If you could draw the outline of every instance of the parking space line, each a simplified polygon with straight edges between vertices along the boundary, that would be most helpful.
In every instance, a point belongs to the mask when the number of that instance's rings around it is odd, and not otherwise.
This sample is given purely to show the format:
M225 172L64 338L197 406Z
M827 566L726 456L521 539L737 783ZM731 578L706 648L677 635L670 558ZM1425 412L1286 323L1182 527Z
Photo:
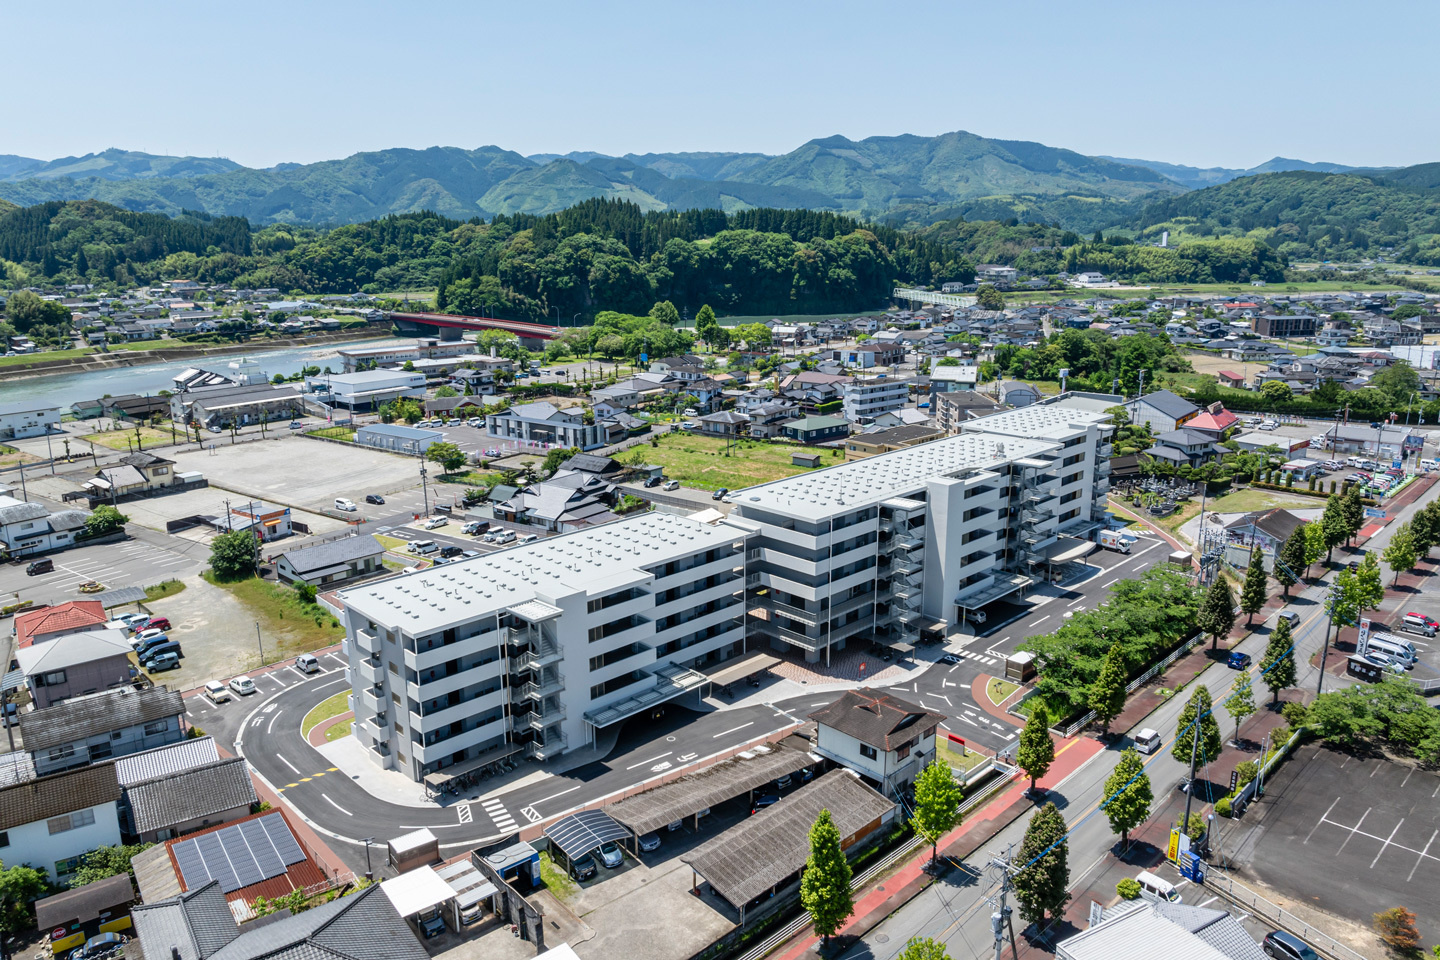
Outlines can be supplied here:
M1401 819L1392 830L1390 835L1386 839L1370 865L1370 870L1374 867L1385 850L1390 844L1399 828L1404 822L1404 818Z
M1412 879L1418 867L1426 858L1430 848L1440 831L1433 831L1431 836L1426 845L1417 858L1417 861L1407 877L1407 884Z
M1353 828L1345 827L1341 824L1335 823L1334 824L1350 831L1350 836L1342 843L1340 848L1336 851L1336 857L1340 854L1348 843L1359 830L1365 819L1373 808L1368 808Z

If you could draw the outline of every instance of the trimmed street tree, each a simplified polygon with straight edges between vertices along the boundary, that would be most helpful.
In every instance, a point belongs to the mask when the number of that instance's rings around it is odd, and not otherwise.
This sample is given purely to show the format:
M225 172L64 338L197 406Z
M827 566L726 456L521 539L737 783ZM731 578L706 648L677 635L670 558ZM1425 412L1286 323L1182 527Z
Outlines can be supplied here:
M1306 535L1303 524L1293 532L1279 551L1273 571L1274 577L1282 586L1285 597L1288 601L1288 592L1290 587L1295 584L1306 566Z
M1294 686L1297 678L1297 669L1294 655L1292 634L1289 620L1281 619L1270 636L1265 654L1260 664L1265 683L1272 693L1272 703L1277 703L1280 693Z
M1238 745L1240 741L1240 726L1246 718L1256 712L1251 679L1247 673L1243 673L1235 678L1230 696L1225 700L1223 706L1235 721L1235 733L1234 742Z
M1253 616L1264 608L1267 599L1267 575L1265 571L1262 551L1252 545L1251 555L1241 593L1240 604L1241 609L1247 616L1247 626L1253 625Z
M1440 539L1440 501L1432 501L1413 515L1410 522L1417 552L1420 559L1428 559L1430 550Z
M960 823L959 805L963 795L949 764L936 759L924 768L916 779L914 786L915 808L911 818L916 833L932 845L932 861L938 859L938 840Z
M1054 759L1054 745L1049 732L1050 719L1046 707L1037 701L1019 737L1016 758L1017 763L1031 780L1030 791L1034 792L1037 780L1045 775Z
M1345 516L1345 509L1339 494L1331 494L1328 498L1320 522L1323 528L1326 551L1326 562L1328 563L1333 553L1333 548L1345 542L1348 536L1348 528Z
M1401 574L1408 572L1415 567L1419 559L1415 538L1411 524L1407 522L1399 527L1394 533L1389 543L1382 552L1382 557L1387 566L1394 572L1392 586L1396 585Z
M1346 532L1346 539L1347 545L1358 534L1363 525L1364 513L1364 507L1360 495L1358 484L1352 484L1349 490L1341 499L1342 514Z
M1359 611L1378 610L1384 598L1384 589L1377 556L1373 553L1367 553L1355 571L1356 601Z
M1042 923L1048 913L1058 917L1069 899L1068 889L1069 881L1067 828L1063 817L1054 803L1046 803L1032 816L1023 839L1017 862L1025 866L1014 876L1012 883L1021 916L1027 923Z
M1153 791L1148 775L1144 771L1144 761L1133 747L1124 750L1117 765L1105 782L1102 805L1113 832L1120 834L1123 844L1128 848L1129 843L1128 834L1148 818L1153 800Z
M1208 689L1202 684L1197 684L1196 688L1177 719L1176 734L1172 747L1172 757L1188 765L1194 749L1197 768L1219 757L1223 747L1222 735L1213 711L1213 702ZM1195 743L1195 731L1193 727L1199 717L1199 742Z
M1322 521L1317 520L1305 524L1302 528L1305 533L1305 568L1304 572L1307 576L1310 568L1327 552L1327 541L1325 527Z
M854 911L851 887L852 872L841 845L841 838L827 809L823 808L809 832L810 853L801 877L801 894L802 904L811 917L814 931L822 936L822 945L828 945L828 939Z
M908 941L903 949L898 955L897 960L951 960L941 943L929 937L915 937Z
M1220 637L1228 634L1234 626L1236 617L1234 596L1228 583L1223 576L1217 574L1196 614L1196 625L1203 631L1212 636L1212 650L1216 649Z
M1088 704L1096 713L1096 718L1101 721L1103 734L1108 736L1110 723L1124 710L1128 674L1121 645L1112 646L1106 656L1098 677L1089 690Z
M96 507L85 521L85 533L92 537L102 536L122 529L129 519L114 506L102 504Z

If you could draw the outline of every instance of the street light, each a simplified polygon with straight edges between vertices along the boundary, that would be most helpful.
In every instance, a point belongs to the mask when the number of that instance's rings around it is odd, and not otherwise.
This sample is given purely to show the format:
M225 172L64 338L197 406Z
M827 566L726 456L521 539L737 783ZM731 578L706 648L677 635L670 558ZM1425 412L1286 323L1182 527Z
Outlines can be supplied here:
M375 837L370 837L363 840L365 847L367 864L366 875L366 880L373 880L373 871L371 863L370 846L375 841Z

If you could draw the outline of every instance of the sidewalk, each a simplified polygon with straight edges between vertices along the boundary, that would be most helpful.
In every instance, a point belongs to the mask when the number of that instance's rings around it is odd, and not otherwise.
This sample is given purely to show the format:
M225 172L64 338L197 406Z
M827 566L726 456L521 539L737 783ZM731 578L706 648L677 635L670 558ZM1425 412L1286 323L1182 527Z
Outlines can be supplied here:
M855 892L854 913L836 934L830 952L835 952L868 933L905 902L938 880L922 868L929 862L929 851L922 849L892 873L879 877L870 889ZM964 860L1003 828L1036 809L1034 801L1027 798L1028 779L1014 782L983 807L970 813L964 823L942 839L939 845L940 854L953 860ZM1038 783L1043 788L1054 788L1104 750L1104 745L1092 738L1075 738L1061 746L1049 772ZM819 960L820 939L807 929L770 955L777 960Z

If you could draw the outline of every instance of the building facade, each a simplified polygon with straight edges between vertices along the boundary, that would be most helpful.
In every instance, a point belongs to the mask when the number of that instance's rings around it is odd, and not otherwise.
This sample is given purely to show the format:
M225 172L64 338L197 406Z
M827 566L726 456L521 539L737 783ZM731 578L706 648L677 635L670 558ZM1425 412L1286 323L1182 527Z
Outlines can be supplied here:
M873 378L846 383L842 389L842 412L846 419L856 423L870 420L883 413L903 408L909 400L909 385L907 381L887 378Z
M59 432L61 415L59 406L33 403L0 405L0 440L10 440L44 436L52 432Z
M585 451L605 445L601 429L593 424L585 424L581 407L561 409L547 402L541 401L517 406L500 413L488 414L486 418L486 434L492 438L545 448L553 446L577 447Z

